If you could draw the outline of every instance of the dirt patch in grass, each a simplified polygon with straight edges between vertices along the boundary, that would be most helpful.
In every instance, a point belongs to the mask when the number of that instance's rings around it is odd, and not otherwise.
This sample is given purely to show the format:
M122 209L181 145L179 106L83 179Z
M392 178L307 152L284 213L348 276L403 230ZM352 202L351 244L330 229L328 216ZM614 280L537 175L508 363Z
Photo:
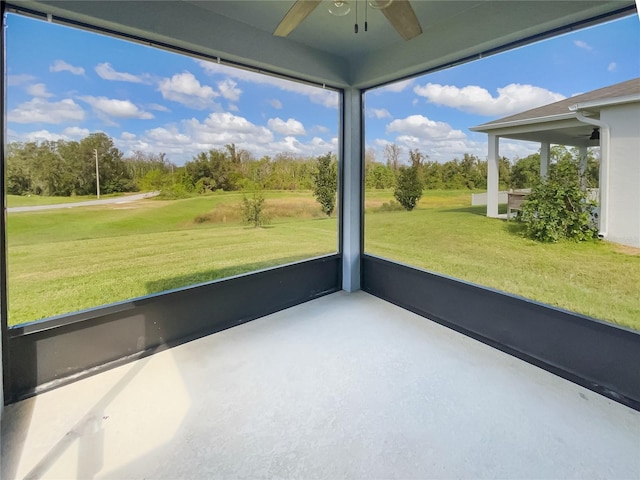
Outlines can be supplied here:
M325 217L319 205L315 200L307 198L279 198L277 199L266 199L264 209L265 216L270 220L291 218L302 219L309 219ZM194 218L194 223L220 223L237 222L242 221L243 217L242 206L241 202L231 204L220 204L210 211L206 213L199 215Z
M237 222L242 220L242 208L240 204L218 204L215 208L208 212L197 216L194 218L194 222L199 224L206 223L217 223Z
M306 198L282 199L267 199L265 203L265 211L270 219L280 218L296 218L309 219L321 217L325 217L319 205L314 199Z
M630 246L622 245L617 245L617 243L614 247L614 251L627 255L636 256L640 256L640 248Z

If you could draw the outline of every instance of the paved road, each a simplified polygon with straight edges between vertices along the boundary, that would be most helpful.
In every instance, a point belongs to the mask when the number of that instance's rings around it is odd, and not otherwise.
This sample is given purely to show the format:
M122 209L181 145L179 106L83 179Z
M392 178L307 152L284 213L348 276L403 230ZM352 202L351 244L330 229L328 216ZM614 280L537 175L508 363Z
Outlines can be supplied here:
M10 207L6 209L8 213L17 212L22 212L46 210L54 209L69 208L110 204L121 204L128 203L156 196L161 192L156 192L147 193L117 197L100 200L92 200L80 202L66 203L34 206L14 207Z

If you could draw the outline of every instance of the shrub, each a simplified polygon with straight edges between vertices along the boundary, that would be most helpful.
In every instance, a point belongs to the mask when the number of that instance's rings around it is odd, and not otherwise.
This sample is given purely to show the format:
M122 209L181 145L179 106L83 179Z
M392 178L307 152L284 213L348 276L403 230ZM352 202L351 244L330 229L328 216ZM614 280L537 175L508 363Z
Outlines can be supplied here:
M165 188L160 191L160 195L155 198L166 200L171 200L182 199L190 197L191 195L184 185L177 183Z
M422 184L419 177L419 172L417 166L414 166L402 168L398 176L397 185L394 191L394 196L405 210L409 211L413 209L422 195Z
M561 239L567 239L581 241L597 238L597 229L592 220L592 213L596 203L587 200L587 192L582 187L579 167L577 162L567 159L550 166L548 177L533 187L531 194L527 197L517 218L525 225L525 231L527 236L532 239L543 242L556 242Z
M403 208L398 202L391 200L388 202L383 203L379 208L378 211L383 212L401 211Z
M259 188L255 188L247 195L246 193L243 197L242 205L243 219L245 223L252 225L256 228L267 223L268 219L264 211L264 206L265 200L263 192Z

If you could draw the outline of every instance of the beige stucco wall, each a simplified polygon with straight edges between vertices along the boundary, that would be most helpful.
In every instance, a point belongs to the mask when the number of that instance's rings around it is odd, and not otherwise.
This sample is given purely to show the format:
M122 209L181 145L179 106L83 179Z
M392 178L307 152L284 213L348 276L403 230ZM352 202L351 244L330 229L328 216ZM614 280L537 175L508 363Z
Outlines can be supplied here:
M629 246L640 247L640 102L608 107L601 109L600 120L610 126L609 177L609 202L608 240Z

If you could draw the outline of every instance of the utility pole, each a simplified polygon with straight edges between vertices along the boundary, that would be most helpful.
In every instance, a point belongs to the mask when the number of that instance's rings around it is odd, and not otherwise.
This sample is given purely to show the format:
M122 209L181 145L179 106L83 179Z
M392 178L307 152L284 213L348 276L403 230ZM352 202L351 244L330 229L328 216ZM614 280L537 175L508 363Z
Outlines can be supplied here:
M100 199L100 195L99 176L98 153L98 149L94 149L95 156L96 174L96 184L97 198Z

